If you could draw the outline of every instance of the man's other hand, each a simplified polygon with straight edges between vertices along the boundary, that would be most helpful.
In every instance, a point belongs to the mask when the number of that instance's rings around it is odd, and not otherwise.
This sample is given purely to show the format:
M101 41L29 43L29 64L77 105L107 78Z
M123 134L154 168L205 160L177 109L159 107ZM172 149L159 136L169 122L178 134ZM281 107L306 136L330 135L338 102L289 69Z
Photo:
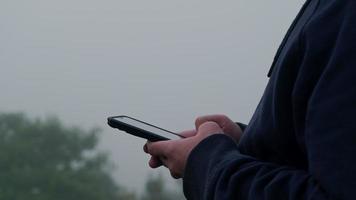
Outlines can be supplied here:
M208 121L212 121L218 124L226 135L228 135L231 137L237 142L239 141L243 133L242 130L239 125L238 125L225 115L221 115L215 114L217 115L209 115L201 116L196 119L195 124L196 128L197 128L202 124Z
M149 161L149 166L152 168L157 168L163 165L163 164L159 157L155 156L151 156L150 160ZM178 134L181 135L185 138L191 137L196 135L197 131L195 130L186 130L188 131L184 131ZM145 153L148 153L147 144L150 142L148 142L144 145L143 149Z
M211 121L207 121L198 125L196 133L192 131L184 133L187 137L183 139L173 140L154 142L148 142L144 147L144 151L152 156L149 162L150 167L154 168L158 167L162 165L166 166L170 171L173 178L181 178L183 177L186 164L189 155L193 148L199 144L202 140L211 135L216 134L223 134L223 130L218 123Z

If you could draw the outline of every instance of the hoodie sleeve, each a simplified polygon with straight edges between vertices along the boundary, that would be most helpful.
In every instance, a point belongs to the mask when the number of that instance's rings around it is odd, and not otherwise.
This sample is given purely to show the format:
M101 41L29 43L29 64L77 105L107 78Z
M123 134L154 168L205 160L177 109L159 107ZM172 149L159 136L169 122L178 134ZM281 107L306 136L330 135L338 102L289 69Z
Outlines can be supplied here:
M183 180L184 188L184 194L188 200L229 200L233 199L246 200L257 200L264 199L268 200L285 199L295 200L310 199L327 199L326 194L316 181L311 175L304 171L289 167L261 161L249 156L241 154L238 149L236 144L230 137L220 134L209 137L203 141L194 149L189 157L188 162Z

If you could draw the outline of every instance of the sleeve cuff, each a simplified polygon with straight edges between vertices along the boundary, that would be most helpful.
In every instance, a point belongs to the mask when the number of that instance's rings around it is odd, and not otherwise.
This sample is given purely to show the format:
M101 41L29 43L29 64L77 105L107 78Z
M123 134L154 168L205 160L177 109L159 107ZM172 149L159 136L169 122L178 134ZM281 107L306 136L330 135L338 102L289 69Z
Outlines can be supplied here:
M237 145L230 137L223 134L215 134L208 137L201 142L193 149L188 158L185 170L183 181L183 187L184 193L188 199L201 199L203 194L207 194L207 190L208 190L211 183L214 178L219 175L217 171L224 162L227 156L238 156L239 154L237 147Z

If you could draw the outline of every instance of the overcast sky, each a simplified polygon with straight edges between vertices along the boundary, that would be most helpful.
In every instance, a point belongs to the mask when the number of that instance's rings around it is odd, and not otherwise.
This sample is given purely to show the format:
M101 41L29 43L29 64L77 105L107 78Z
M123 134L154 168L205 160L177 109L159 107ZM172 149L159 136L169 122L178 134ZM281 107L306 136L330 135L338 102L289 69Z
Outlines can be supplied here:
M268 80L266 76L276 50L289 25L304 1L300 0L287 1L283 0L258 1L244 0L225 1L197 0L102 0L98 1L90 0L0 0L0 112L22 111L33 117L43 117L47 115L55 114L68 125L78 125L89 128L99 126L103 129L100 147L111 153L111 158L118 166L115 176L120 183L128 186L132 189L141 189L149 173L158 172L147 167L148 157L142 151L143 140L121 133L106 126L106 117L111 115L126 114L174 131L193 128L194 118L202 114L225 113L236 121L248 122L260 98ZM167 176L167 170L161 170Z

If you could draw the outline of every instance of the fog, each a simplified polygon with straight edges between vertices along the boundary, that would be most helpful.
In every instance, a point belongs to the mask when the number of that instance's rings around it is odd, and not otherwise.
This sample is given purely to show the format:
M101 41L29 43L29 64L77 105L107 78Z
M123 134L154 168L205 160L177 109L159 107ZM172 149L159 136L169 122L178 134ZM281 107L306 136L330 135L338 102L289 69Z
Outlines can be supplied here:
M110 153L112 161L118 166L115 176L119 183L126 185L132 189L141 190L149 173L162 173L169 178L169 174L166 169L153 170L148 167L148 156L143 153L142 146L145 141L112 129L105 124L107 116L123 114L129 115L173 131L179 131L193 128L195 118L200 115L216 113L225 113L235 121L248 122L262 94L268 80L267 73L279 44L302 4L302 0L288 1L282 0L260 1L237 0L233 1L214 1L192 0L188 1L140 0L63 0L59 1L43 0L0 0L0 91L0 112L24 112L33 117L43 117L49 115L56 115L68 125L77 125L88 128L102 127L100 148Z

